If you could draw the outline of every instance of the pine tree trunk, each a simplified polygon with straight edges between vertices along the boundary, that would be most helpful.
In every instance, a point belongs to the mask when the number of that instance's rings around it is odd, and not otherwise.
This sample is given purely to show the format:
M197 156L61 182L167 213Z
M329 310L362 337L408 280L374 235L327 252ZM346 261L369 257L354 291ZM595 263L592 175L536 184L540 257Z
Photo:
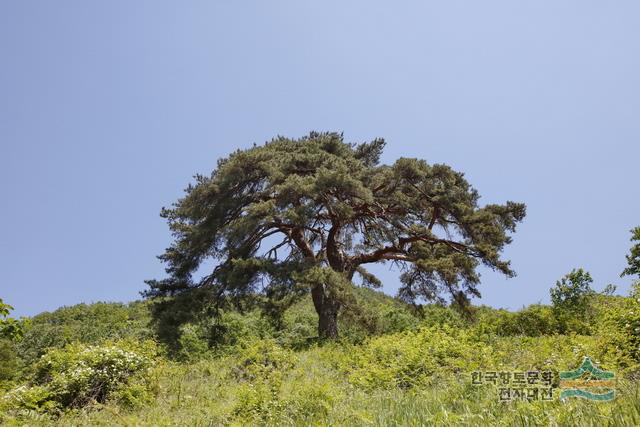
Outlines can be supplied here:
M337 340L338 336L338 328L337 317L340 306L339 302L324 293L324 288L321 284L312 289L312 297L316 311L319 317L318 328L318 334L321 339Z
M337 318L338 310L337 305L333 304L328 304L326 300L319 315L318 334L321 339L325 339L336 340L338 337L338 329Z

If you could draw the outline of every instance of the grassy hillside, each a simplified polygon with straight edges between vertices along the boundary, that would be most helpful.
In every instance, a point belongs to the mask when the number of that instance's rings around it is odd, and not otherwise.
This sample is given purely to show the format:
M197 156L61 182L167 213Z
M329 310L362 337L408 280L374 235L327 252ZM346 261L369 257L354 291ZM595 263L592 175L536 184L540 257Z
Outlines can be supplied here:
M24 337L7 345L6 367L12 357L13 375L2 382L1 419L7 425L357 425L640 425L639 367L640 301L637 294L627 297L592 295L586 317L569 317L548 306L536 305L514 312L476 306L470 315L462 316L446 306L425 306L420 312L378 292L360 288L357 294L358 307L343 313L341 342L323 343L316 341L316 317L310 301L302 301L288 310L280 324L274 324L256 312L224 312L219 320L182 325L177 345L169 348L155 339L147 303L78 305L35 316L25 327ZM579 399L559 400L558 372L576 368L585 356L617 375L616 399L608 403ZM499 400L500 384L472 384L472 372L552 372L553 400L528 399Z

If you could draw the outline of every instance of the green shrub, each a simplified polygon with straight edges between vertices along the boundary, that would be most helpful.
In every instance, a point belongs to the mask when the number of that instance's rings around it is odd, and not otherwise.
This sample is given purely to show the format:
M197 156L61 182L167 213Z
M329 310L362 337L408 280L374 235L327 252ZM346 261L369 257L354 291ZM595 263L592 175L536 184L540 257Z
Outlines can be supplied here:
M46 312L33 317L31 321L31 325L26 331L22 340L18 345L18 351L26 364L35 363L49 348L62 348L69 344L76 342L92 345L99 345L108 340L118 340L130 338L138 340L149 339L152 335L149 325L149 316L147 303L134 302L129 304L111 303L80 304L68 307L63 307L53 312Z
M286 402L279 398L278 390L263 382L259 382L254 384L241 384L238 389L236 396L236 403L233 409L233 415L246 421L251 421L251 424L274 424L274 421L280 417L286 406Z
M593 317L592 302L596 294L591 287L593 280L590 274L581 268L574 270L562 277L550 291L553 310L558 321L559 328L561 333L574 332L580 334L587 334L591 332L591 321Z
M615 369L616 367L602 360L602 350L598 338L591 336L573 335L554 335L535 337L519 336L498 337L486 340L493 350L493 357L488 367L494 370L536 370L541 371L548 370L555 371L572 369L582 361L585 356L589 356L598 364L602 362L606 368Z
M609 297L600 304L597 326L607 355L623 368L638 370L640 363L640 281L633 286L629 297Z
M281 414L287 404L280 396L281 386L285 376L294 366L296 359L295 354L289 350L281 347L272 339L266 339L258 341L245 342L234 357L237 361L232 371L231 378L241 382L236 395L237 400L232 414L242 419L263 423L270 423Z
M234 311L221 311L220 316L216 319L209 320L208 323L203 323L203 328L207 330L207 334L210 342L214 345L220 347L227 347L236 345L242 342L273 337L274 331L273 325L269 321L258 309L241 313Z
M7 339L0 339L0 390L4 389L3 385L17 376L19 368L20 362L14 346L13 342Z
M420 328L417 332L410 331L371 339L361 346L352 348L352 352L344 369L349 376L349 382L365 388L407 388L429 384L435 378L441 378L454 373L470 371L483 365L488 359L491 350L468 331L447 327Z
M550 290L550 294L553 307L558 310L572 312L579 315L584 315L588 309L589 302L589 298L593 293L591 286L593 279L589 273L580 268L573 270L557 281L555 287Z
M7 304L0 298L0 339L7 339L16 342L20 341L30 324L29 319L17 319L9 317L10 312L13 310L13 307Z
M310 298L308 298L295 304L284 312L282 327L274 333L277 340L282 346L298 350L309 347L310 344L317 341L318 329L318 318Z
M262 340L254 341L244 343L234 358L238 361L233 371L235 379L247 381L262 380L277 381L282 378L283 374L292 368L295 362L296 358L293 352L278 345L274 339L266 339Z
M209 349L209 344L200 326L191 324L185 324L180 327L180 336L178 340L178 350L176 356L178 360L192 362L200 359L208 353Z
M559 333L560 327L554 312L551 307L539 304L534 304L515 312L483 306L475 309L475 319L471 326L467 324L480 335L513 336L521 336L536 337L548 335L553 335Z
M316 382L306 381L296 385L298 386L294 389L294 394L287 403L287 410L291 415L297 419L308 420L309 424L313 420L317 420L326 417L340 395L340 391L336 389L326 382Z
M454 327L462 327L467 326L467 322L462 317L459 311L452 308L437 304L428 304L420 308L420 313L422 318L421 325L430 327L435 326L444 326L446 325ZM476 308L473 312L481 311L483 308Z
M355 287L352 291L352 301L344 306L339 315L338 321L341 326L340 335L343 341L351 343L360 343L369 337L398 332L418 326L419 319L410 312L406 304L373 289Z
M82 344L72 344L60 349L52 349L43 356L35 366L35 372L31 383L27 386L18 387L6 395L4 404L10 408L36 409L42 411L60 410L85 406L94 402L103 403L115 395L129 399L139 398L142 393L140 380L151 365L156 352L155 344L151 342L136 344L128 341L115 344L108 344L101 346L89 346ZM125 390L131 384L133 388Z

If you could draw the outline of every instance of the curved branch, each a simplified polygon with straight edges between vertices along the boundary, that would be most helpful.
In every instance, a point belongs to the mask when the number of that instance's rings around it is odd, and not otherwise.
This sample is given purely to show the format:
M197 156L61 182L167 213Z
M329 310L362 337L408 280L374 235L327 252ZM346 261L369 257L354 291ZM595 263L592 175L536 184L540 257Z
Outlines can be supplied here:
M387 260L414 261L415 259L409 256L406 252L405 246L410 243L421 241L432 244L444 244L448 246L452 249L462 253L476 257L482 256L475 252L470 246L454 241L434 238L427 235L420 235L404 238L400 238L398 244L390 245L376 250L370 253L357 255L351 259L351 265L356 266L367 263L371 263L386 259Z

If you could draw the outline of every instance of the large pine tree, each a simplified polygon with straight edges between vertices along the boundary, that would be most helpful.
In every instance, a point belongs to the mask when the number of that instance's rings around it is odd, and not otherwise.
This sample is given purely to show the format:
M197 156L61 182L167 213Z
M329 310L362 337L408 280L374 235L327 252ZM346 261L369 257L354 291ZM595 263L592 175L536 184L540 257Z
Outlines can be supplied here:
M479 196L461 174L442 164L432 164L413 158L400 158L391 165L379 164L385 141L377 139L369 143L347 144L338 133L313 133L300 139L277 138L261 146L239 151L220 161L210 176L195 176L196 182L186 189L186 195L161 214L167 219L175 240L160 258L166 263L168 278L147 281L150 288L145 294L150 297L197 293L200 307L204 300L216 305L253 298L274 314L309 292L319 318L318 333L321 338L336 338L338 334L337 315L358 277L365 285L378 286L381 282L365 269L368 263L395 262L402 270L399 296L406 300L442 300L448 296L457 304L467 304L469 295L479 296L477 267L482 264L510 276L514 275L508 261L501 259L501 251L511 240L509 234L525 216L525 204L511 202L478 206ZM213 259L216 267L196 280L204 260Z

